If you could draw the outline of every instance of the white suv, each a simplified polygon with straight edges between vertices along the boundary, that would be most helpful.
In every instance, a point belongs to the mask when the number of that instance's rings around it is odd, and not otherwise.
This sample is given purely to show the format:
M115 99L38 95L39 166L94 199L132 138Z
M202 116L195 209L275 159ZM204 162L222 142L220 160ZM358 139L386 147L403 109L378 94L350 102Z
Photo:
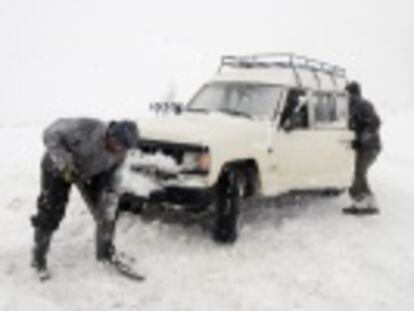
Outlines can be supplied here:
M354 134L348 127L348 101L345 89L346 79L345 70L337 66L293 54L278 53L243 56L223 56L217 74L202 86L185 108L181 114L138 121L142 139L139 147L143 154L162 154L173 159L178 168L172 173L163 173L162 168L152 163L150 168L143 165L136 167L140 174L150 175L160 187L148 195L147 200L194 206L201 209L213 206L216 215L213 236L219 242L234 242L237 237L237 223L241 199L254 195L271 196L294 190L317 189L344 189L350 186L353 172L354 153L350 146Z

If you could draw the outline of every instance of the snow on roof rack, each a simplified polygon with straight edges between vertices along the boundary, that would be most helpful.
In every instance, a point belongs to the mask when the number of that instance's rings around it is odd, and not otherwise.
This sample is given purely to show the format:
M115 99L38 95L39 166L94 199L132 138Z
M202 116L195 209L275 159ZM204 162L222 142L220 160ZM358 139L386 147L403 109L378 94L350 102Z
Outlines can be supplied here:
M260 53L262 54L240 55L242 56L230 55L221 56L221 63L218 72L221 72L223 68L227 67L234 68L244 68L248 69L267 68L291 68L293 71L299 86L302 85L300 76L297 69L303 69L312 71L318 81L320 80L317 74L320 73L324 73L330 76L335 84L337 78L346 78L346 70L342 67L325 62L292 53Z

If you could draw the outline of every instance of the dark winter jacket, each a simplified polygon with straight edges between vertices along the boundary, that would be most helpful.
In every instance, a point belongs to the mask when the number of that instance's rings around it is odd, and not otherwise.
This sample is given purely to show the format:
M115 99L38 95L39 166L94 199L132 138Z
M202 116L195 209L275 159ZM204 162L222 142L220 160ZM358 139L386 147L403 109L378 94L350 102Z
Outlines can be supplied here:
M354 145L355 149L364 151L367 150L381 150L381 142L379 134L379 130L381 125L381 121L372 104L366 100L360 97L353 97L350 101L350 116L349 125L351 129L355 131L355 136L356 134Z
M112 170L121 164L122 158L107 151L105 144L105 140L107 124L96 119L79 118L77 119L59 119L50 125L44 132L44 143L47 149L47 153L51 159L55 169L62 171L69 165L74 166L80 180L87 180L96 175Z

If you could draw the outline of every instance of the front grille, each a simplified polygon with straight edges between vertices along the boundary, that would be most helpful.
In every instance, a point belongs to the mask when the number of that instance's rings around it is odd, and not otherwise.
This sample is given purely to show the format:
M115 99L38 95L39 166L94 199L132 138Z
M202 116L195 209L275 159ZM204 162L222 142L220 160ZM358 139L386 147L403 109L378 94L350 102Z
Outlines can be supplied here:
M206 150L206 148L196 145L177 143L163 141L149 140L141 139L137 147L143 152L149 154L153 154L160 153L166 156L172 157L178 165L182 164L185 151L186 152L202 152Z

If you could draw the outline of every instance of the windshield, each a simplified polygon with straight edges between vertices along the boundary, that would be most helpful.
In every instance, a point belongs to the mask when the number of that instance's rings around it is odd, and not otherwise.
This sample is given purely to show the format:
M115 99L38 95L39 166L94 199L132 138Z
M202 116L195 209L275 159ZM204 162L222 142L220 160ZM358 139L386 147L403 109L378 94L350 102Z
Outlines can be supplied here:
M274 114L275 109L281 93L281 88L277 86L271 85L244 83L216 83L204 85L187 107L187 111L219 111L230 114L251 117L266 117L271 118Z

